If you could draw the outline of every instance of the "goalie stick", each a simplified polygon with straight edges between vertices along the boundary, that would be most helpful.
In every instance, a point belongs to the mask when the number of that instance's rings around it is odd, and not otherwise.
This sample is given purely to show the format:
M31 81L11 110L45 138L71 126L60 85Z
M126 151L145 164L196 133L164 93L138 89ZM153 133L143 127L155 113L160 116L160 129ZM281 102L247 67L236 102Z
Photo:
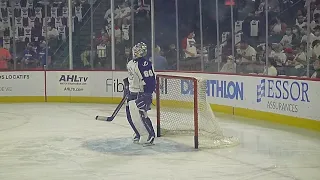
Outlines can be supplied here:
M96 116L95 119L101 121L113 121L116 116L122 107L125 103L127 99L127 96L124 96L123 98L116 108L113 113L110 117L102 116Z
M128 78L124 78L126 79L123 79L124 85L123 98L116 108L113 113L110 117L102 116L96 116L95 118L96 120L105 121L113 121L116 116L122 107L125 103L127 99L128 93L129 92L124 89L127 89L128 90L129 83Z

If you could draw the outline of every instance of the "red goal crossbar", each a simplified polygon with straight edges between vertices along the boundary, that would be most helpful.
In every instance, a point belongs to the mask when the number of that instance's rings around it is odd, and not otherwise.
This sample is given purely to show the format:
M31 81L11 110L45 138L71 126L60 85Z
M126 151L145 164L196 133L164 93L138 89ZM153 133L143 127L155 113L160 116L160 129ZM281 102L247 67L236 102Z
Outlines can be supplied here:
M160 89L160 80L161 78L165 79L188 80L193 82L193 97L194 95L193 102L193 106L194 115L193 113L194 123L194 146L197 150L199 146L198 133L199 133L198 122L198 117L199 119L198 112L198 93L199 95L198 88L198 81L196 78L190 77L181 76L165 75L157 75L156 78L156 99L157 119L157 137L160 137L161 135L161 119L160 114L161 116ZM166 87L169 88L170 90L170 87Z

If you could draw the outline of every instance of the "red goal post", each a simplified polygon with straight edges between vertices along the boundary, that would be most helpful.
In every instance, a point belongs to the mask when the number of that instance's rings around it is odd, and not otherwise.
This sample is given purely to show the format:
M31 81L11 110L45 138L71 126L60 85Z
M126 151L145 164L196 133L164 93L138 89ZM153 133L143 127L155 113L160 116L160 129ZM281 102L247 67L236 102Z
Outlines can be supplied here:
M160 94L160 86L161 86L160 82L160 78L164 78L180 80L182 79L187 80L189 80L193 82L194 86L195 89L194 94L198 94L198 83L196 78L190 77L183 77L167 75L157 75L156 82L157 80L156 87L156 98L157 116L157 136L160 137L161 135L161 124L160 119L161 119L160 115L161 111ZM198 96L194 96L193 98L194 102L193 106L194 130L194 147L197 149L199 145L198 136L198 100Z
M158 74L156 78L157 83L156 86L156 98L157 120L157 136L175 135L173 136L188 135L194 137L194 146L196 149L200 147L211 147L216 148L229 146L238 144L238 140L234 138L225 137L220 126L211 109L211 107L207 101L206 92L206 80L199 78L189 76L171 75Z

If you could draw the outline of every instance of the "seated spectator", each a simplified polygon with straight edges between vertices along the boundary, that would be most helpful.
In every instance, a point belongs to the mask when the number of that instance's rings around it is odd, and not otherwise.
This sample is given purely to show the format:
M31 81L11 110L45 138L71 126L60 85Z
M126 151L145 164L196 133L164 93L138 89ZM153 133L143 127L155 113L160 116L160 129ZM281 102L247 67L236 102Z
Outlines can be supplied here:
M231 55L227 57L227 62L225 63L220 71L220 72L225 73L236 73L236 67L235 58Z
M292 48L286 48L285 47L284 52L287 58L287 60L285 64L287 66L288 65L291 60L292 62L295 56L294 52Z
M320 40L315 40L314 42L313 40L312 47L313 47L312 50L312 55L313 59L318 59L319 56L320 58Z
M307 63L307 55L306 51L307 51L306 43L302 43L298 49L297 48L297 53L294 58L292 62L292 64L294 67L293 71L294 71L292 75L301 76L305 66Z
M316 26L314 29L314 38L312 42L315 40L320 40L320 26Z
M287 60L287 56L286 55L283 51L283 47L279 44L274 44L273 46L274 52L271 56L275 62L277 67L281 67L285 64Z
M265 69L263 73L263 75L273 76L277 76L278 74L277 69L274 67L277 65L275 60L272 58L268 58L268 67L265 67Z
M290 46L291 48L292 39L293 37L292 30L291 28L287 28L286 31L285 35L283 37L280 42L281 45L285 47L286 47Z
M164 51L164 56L166 57L168 64L168 65L171 69L175 63L176 65L177 61L177 53L176 49L175 44L170 44L168 48L167 47L165 53Z
M88 68L92 67L90 65L90 59L91 45L89 44L83 52L82 52L80 57L81 57L82 64L84 68Z
M161 49L158 45L155 50L154 65L154 70L157 71L163 71L168 69L168 65L167 61L165 57L161 56ZM151 61L151 58L150 59Z
M273 44L269 44L268 48L268 52L267 53L268 57L273 57L275 53L274 47L276 47L274 46L278 44L276 43L271 43ZM266 54L265 55L266 57Z
M237 49L237 62L239 62L239 68L240 72L245 73L252 73L254 70L254 64L256 64L256 54L257 54L255 49L246 42L247 41L242 40L240 43L240 47L241 48Z
M0 70L8 70L8 63L12 58L12 57L8 49L3 48L3 44L1 42L0 49Z
M48 26L48 34L47 32L48 40L48 45L50 45L51 49L56 49L58 45L59 32L58 31L55 27L54 29L54 26Z
M104 29L102 29L100 35L96 38L96 42L97 46L99 44L109 44L110 42L110 38L108 34Z
M312 74L311 78L320 78L320 62L319 57L313 64L314 70L316 71Z
M296 20L296 25L301 29L305 26L307 26L307 23L305 21L306 18L302 15L298 15L297 19Z
M274 34L281 34L286 32L287 25L281 21L283 20L280 19L280 17L276 17L276 21L275 23L271 28L271 33Z
M258 45L256 49L257 55L257 61L264 61L265 57L265 43L263 44Z
M292 29L292 35L293 33L292 40L292 46L298 46L301 42L302 37L300 33L300 28L297 26L293 26Z
M307 43L308 36L307 33L307 26L303 26L301 30L300 28L300 32L302 37L301 39L301 43ZM314 34L311 32L310 31L309 39L310 37L309 42L312 44L315 39L316 39Z
M59 33L57 29L52 26L48 26L48 33L47 33L49 40L56 39L58 39L59 35Z
M28 43L26 49L24 51L24 55L21 61L22 65L22 67L27 68L34 68L39 67L39 62L40 64L39 58L37 52L36 53L37 47L32 43Z

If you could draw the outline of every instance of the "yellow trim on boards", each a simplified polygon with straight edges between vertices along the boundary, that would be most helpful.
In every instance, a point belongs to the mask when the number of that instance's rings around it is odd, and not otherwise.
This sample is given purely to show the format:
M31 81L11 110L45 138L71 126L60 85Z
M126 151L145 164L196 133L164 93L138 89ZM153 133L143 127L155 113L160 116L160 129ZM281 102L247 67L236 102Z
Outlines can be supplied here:
M313 120L305 118L295 117L267 112L260 111L247 109L243 108L234 108L234 115L249 118L268 121L274 123L278 123L291 126L307 129L311 130L318 131L320 132L320 121Z
M43 96L0 96L0 102L3 103L18 103L35 102L45 102L45 97Z
M220 105L215 104L211 104L211 107L214 112L220 112L237 116L254 119L259 120L269 121L269 122L292 126L311 130L318 131L320 132L320 121L304 118L294 117L285 115L277 114L269 112L265 112L261 111L235 107Z
M73 96L48 96L47 98L47 102L61 102L78 103L103 103L112 104L116 104L120 102L122 98L118 97L91 97Z
M243 108L238 108L230 106L211 104L211 107L214 112L220 112L253 119L269 121L275 123L277 123L306 129L318 131L320 132L320 121L313 120L304 118L294 117L267 112L260 111ZM97 103L116 104L120 102L122 98L120 97L81 97L77 96L72 97L68 96L47 96L47 102L58 102L81 103ZM46 102L45 97L41 96L14 96L9 97L1 96L0 101L2 103L15 103L38 102ZM167 107L173 107L188 108L194 107L189 103L184 103L172 101L169 100L161 102L161 105Z

